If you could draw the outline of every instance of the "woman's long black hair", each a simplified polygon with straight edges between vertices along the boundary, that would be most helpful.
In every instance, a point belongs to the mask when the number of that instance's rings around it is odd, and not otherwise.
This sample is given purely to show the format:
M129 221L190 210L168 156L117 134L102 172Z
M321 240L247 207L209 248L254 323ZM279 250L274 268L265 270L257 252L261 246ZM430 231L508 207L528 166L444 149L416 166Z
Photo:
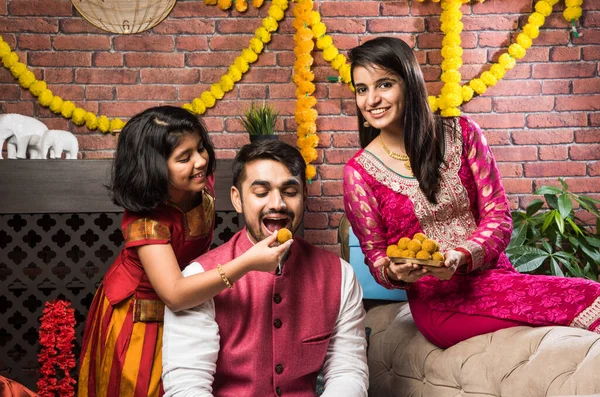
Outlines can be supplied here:
M194 134L199 136L201 143L208 154L207 177L214 172L216 164L214 149L205 126L200 119L185 109L171 106L160 106L148 109L136 115L129 120L119 135L116 153L112 168L111 181L108 187L113 203L133 212L142 212L151 210L163 201L169 198L168 188L169 184L167 161L170 156L184 134Z
M350 50L351 70L352 81L354 85L353 72L356 67L373 68L381 68L401 78L405 86L404 123L404 146L409 158L412 171L419 183L419 186L430 202L436 203L436 193L439 187L440 167L443 161L443 127L441 118L434 116L428 102L428 97L422 72L411 48L402 40L390 37L378 37ZM379 129L364 126L365 119L359 109L357 109L360 145L364 148L381 133Z

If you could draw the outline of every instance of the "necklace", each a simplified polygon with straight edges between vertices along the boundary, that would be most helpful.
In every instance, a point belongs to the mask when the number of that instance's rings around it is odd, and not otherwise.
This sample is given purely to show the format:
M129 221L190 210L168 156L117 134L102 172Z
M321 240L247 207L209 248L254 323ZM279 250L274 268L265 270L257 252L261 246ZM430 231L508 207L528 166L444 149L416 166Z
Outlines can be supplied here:
M408 155L406 154L399 154L391 151L385 144L381 135L380 133L379 138L380 142L385 152L392 158L396 160L404 161L403 165L411 174L412 176L412 171L410 163L410 159Z

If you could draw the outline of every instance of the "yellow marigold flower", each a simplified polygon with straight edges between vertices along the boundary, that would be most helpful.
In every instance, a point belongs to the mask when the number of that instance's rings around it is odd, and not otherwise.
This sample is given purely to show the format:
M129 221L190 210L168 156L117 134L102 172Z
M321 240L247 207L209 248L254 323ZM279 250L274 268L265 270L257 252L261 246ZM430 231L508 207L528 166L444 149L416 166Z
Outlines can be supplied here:
M258 54L249 48L246 48L242 50L242 56L248 63L252 63L256 61L258 58Z
M302 148L300 151L303 157L307 163L309 163L317 159L318 157L318 153L315 148L310 147L306 147L308 148Z
M520 59L524 57L526 53L525 49L519 44L518 43L514 43L509 46L508 51L508 52L513 58Z
M273 18L269 16L263 19L262 26L269 32L273 32L277 30L278 26L278 22Z
M184 103L181 107L186 110L192 113L194 113L194 111L192 105L189 103Z
M441 111L440 114L443 117L456 117L460 116L461 112L460 111L458 108L448 108Z
M230 8L232 4L232 0L218 0L217 3L218 7L222 10L226 10Z
M219 83L213 83L211 86L210 91L216 99L222 99L224 95L224 92L221 87Z
M444 105L446 107L441 109L449 108L453 108L461 105L462 103L462 89L458 89L457 91L443 95L444 99Z
M351 69L350 64L346 63L341 66L339 71L340 75L341 78L344 83L350 83L351 81Z
M452 9L444 11L443 11L440 17L440 21L443 23L457 21L461 19L463 15L461 11L458 9Z
M199 115L203 114L206 110L206 104L199 98L195 98L192 102L191 104L193 112Z
M55 113L60 113L63 103L63 102L62 98L58 96L54 96L49 106L51 111Z
M238 67L234 65L231 65L228 70L228 74L233 81L236 82L240 80L242 76L242 73Z
M279 6L273 5L270 8L269 6L268 15L270 16L277 21L278 21L282 20L284 16L284 12L283 11Z
M24 73L27 69L26 65L20 62L16 62L10 67L10 71L14 78L19 78L20 75Z
M582 8L580 7L569 7L564 10L563 14L564 18L568 21L577 20L581 17L582 13Z
M263 4L264 0L252 0L252 3L253 7L258 8L260 8Z
M98 119L98 129L103 133L105 133L109 131L110 127L110 121L107 116L103 115L101 115Z
M469 86L467 85L465 85L461 87L461 92L463 100L463 103L465 103L471 100L474 94L474 90Z
M255 36L264 43L266 43L270 42L271 38L271 33L267 31L264 27L260 26L262 27L257 28L255 32Z
M537 38L539 35L539 29L537 26L527 23L523 28L523 33L527 35L529 37L533 39Z
M246 0L236 0L235 3L235 7L237 11L241 13L245 12L248 8L248 5Z
M428 96L428 100L430 108L431 108L432 112L436 112L438 110L437 97L433 96Z
M539 27L543 25L545 21L545 17L541 14L537 12L533 12L528 18L528 22L533 25L537 27Z
M570 7L577 7L582 5L583 4L583 0L565 0L565 5L567 8Z
M295 114L295 119L298 124L303 123L315 122L316 119L318 115L318 112L314 109L310 108L312 109L305 109L300 111L296 111Z
M19 76L19 82L20 86L26 89L28 89L36 80L35 76L32 71L27 70Z
M299 83L297 88L296 91L296 97L305 96L306 94L310 95L311 94L315 91L315 86L312 82L308 81L304 81Z
M220 82L221 88L222 88L224 92L230 92L234 85L234 81L233 80L230 76L226 74L221 77Z
M459 83L461 80L461 73L456 70L447 70L441 74L441 80L446 83Z
M52 92L48 89L45 89L39 94L38 99L39 102L42 106L47 107L49 106L53 98L53 96Z
M112 133L119 132L121 131L125 124L122 120L118 118L115 118L110 121L109 130Z
M302 54L298 56L295 63L295 66L302 67L308 66L309 68L313 63L314 60L311 54Z
M332 37L329 35L325 35L325 36L318 38L316 43L317 47L318 48L322 50L328 47L332 46L333 42Z
M498 81L494 74L489 71L484 71L481 76L481 80L489 87L494 86L497 82Z
M441 52L442 57L446 59L457 57L461 57L463 54L463 49L459 46L455 45L451 46L447 45L449 46L443 46Z
M331 65L335 70L339 70L341 66L345 64L347 60L347 59L343 54L339 54L332 60Z
M312 28L312 29L314 36L318 38L324 36L327 30L327 29L326 25L322 22L318 22L318 23L313 25Z
M63 104L60 112L63 117L67 118L71 118L72 114L76 107L76 106L73 102L66 100Z
M47 87L46 82L37 80L33 82L29 88L30 91L34 96L38 97Z
M442 23L440 30L445 33L461 33L464 27L463 23L459 21L454 21L456 22L452 22Z
M77 125L83 125L85 122L85 115L86 113L85 109L83 109L78 107L73 110L72 115L72 121Z
M305 54L309 54L314 48L314 42L311 40L305 40L298 43L297 44L294 49L294 53L298 56Z
M480 79L478 78L474 78L469 82L469 86L478 94L480 95L484 93L487 89L487 87L484 82Z
M9 45L5 42L1 42L0 45L0 58L2 58L12 52L12 51Z
M207 5L215 5L217 4L217 0L204 0L204 3Z
M323 58L327 61L329 62L333 60L339 53L338 49L333 45L326 47L323 51Z
M463 63L462 58L458 57L453 57L455 58L450 58L443 60L441 66L442 70L455 70L461 67Z
M10 69L14 64L18 62L18 55L14 52L10 52L9 54L5 55L2 59L4 67Z
M313 26L321 21L320 13L314 10L310 12L310 20L311 26Z
M534 9L541 14L546 17L550 15L552 12L552 5L551 5L547 2L543 0L536 2Z
M530 37L523 33L521 33L517 35L516 42L520 45L525 49L526 49L530 48L532 44L532 40Z
M247 60L242 56L238 56L234 61L233 65L236 67L243 73L247 72L249 70L249 66Z
M450 32L446 34L442 40L442 46L445 47L445 46L452 47L458 47L460 46L462 41L461 40L460 33L454 32Z
M317 101L317 100L314 96L310 95L309 96L305 96L298 98L298 106L302 107L303 108L310 108L316 105Z
M254 52L257 54L261 53L264 47L264 43L257 38L255 37L254 37L250 40L249 44L249 48Z
M507 53L503 53L499 58L499 64L503 66L505 70L510 70L515 67L516 61L516 60Z
M207 108L211 108L215 105L216 101L216 99L212 93L208 91L204 91L199 98L203 101Z
M276 5L280 7L281 9L285 11L288 7L288 0L272 0L272 5Z
M497 63L496 63L491 66L490 71L495 77L499 80L503 78L506 72L506 71L503 66Z
M315 134L317 130L316 129L316 124L314 123L302 123L300 124L299 124L297 129L297 133L299 136L306 135L310 136L311 134Z
M310 181L311 180L315 178L316 174L316 168L312 165L307 165L305 172L306 174L306 179Z
M98 119L94 113L90 112L86 112L85 117L84 115L86 127L90 130L95 130L98 126Z
M296 45L300 42L307 40L312 40L314 36L312 30L306 27L302 26L296 31L296 32L294 36L294 42Z
M441 91L442 97L443 95L452 94L456 94L460 93L461 87L459 83L457 82L448 82L442 87Z

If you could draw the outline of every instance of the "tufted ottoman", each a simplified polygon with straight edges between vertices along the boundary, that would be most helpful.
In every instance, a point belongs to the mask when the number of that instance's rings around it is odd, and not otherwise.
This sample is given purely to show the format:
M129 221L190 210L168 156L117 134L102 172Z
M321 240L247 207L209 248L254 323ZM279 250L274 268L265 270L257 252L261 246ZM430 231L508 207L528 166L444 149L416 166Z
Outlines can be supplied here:
M600 335L583 330L566 327L517 327L475 337L444 350L428 342L415 327L407 302L400 302L374 307L367 312L366 327L370 328L368 359L370 374L370 386L369 395L375 397L409 397L483 396L523 397L581 395L600 395Z

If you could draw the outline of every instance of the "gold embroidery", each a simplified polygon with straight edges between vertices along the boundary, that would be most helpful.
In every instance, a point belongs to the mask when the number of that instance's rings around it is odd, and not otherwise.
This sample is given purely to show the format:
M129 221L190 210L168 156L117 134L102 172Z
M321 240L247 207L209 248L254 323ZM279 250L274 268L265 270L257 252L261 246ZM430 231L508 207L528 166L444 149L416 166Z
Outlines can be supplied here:
M484 260L485 252L482 246L472 241L467 240L460 245L460 247L466 249L471 255L471 259L474 268L480 267Z
M482 190L482 195L487 198L491 194L492 190L492 187L489 185L485 185Z
M191 210L185 214L187 223L189 237L195 238L205 236L210 233L213 226L214 214L215 214L214 203L214 198L205 190L203 193L203 199L202 204Z
M579 313L573 320L570 324L571 327L575 327L584 329L588 329L592 324L600 318L600 297L598 297L591 305Z
M125 242L133 242L150 239L155 240L169 240L171 236L170 230L167 226L148 218L141 218L128 225L125 231Z
M162 322L164 318L164 310L165 306L163 302L159 300L145 299L134 299L133 318L133 322Z

